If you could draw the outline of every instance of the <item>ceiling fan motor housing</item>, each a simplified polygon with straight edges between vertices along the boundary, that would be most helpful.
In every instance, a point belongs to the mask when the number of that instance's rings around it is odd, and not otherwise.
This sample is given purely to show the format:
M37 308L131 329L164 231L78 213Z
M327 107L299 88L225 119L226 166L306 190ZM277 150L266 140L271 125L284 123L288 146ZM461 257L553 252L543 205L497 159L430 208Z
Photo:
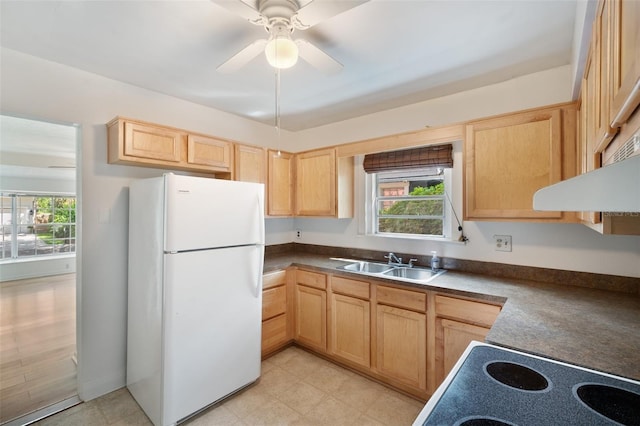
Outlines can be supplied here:
M298 1L292 0L258 0L258 11L270 21L274 18L282 18L289 22L292 17L296 14L299 9Z

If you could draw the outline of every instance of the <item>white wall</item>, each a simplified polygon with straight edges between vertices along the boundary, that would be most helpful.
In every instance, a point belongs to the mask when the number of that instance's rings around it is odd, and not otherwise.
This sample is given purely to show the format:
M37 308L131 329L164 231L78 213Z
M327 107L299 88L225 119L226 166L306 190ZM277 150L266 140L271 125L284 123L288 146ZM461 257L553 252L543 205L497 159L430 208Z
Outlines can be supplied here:
M76 272L76 255L64 255L49 258L27 259L9 263L4 263L0 264L0 282L63 274L72 273Z
M362 217L362 209L357 209L363 202L362 198L356 205L356 219L346 220L295 218L294 227L302 231L301 238L296 238L295 242L410 253L425 255L436 249L442 256L464 259L635 277L640 277L640 237L628 236L603 236L579 224L552 224L497 222L464 222L464 230L470 241L467 245L428 241L374 237L358 234L358 217ZM299 151L325 145L367 139L378 136L420 129L426 124L433 126L448 124L513 111L571 101L572 73L569 65L500 83L428 101L304 131L297 133L296 145ZM462 220L462 152L454 151L454 204L458 215ZM513 252L494 251L493 238L494 234L512 235Z
M0 185L0 190L7 192L18 191L16 192L25 191L35 193L58 193L75 194L76 190L76 185L75 180L43 178L26 178L22 177L18 178L13 176L3 176Z
M163 172L159 170L107 164L107 134L105 124L117 115L145 120L251 143L278 148L273 128L229 114L104 78L100 76L46 61L3 48L1 52L0 108L3 113L54 121L80 124L82 145L78 163L82 177L79 183L81 233L78 260L80 321L78 325L79 379L80 398L88 400L125 385L128 206L127 188L132 179L156 176ZM287 238L286 234L279 225L276 234L276 243ZM287 137L287 132L282 132L283 139Z
M357 118L298 132L285 149L297 152L324 146L374 138L386 135L423 129L427 125L432 127L457 123L473 119L530 108L557 103L567 102L571 100L570 82L571 78L571 67L567 65L560 67L517 78L500 83L439 98Z

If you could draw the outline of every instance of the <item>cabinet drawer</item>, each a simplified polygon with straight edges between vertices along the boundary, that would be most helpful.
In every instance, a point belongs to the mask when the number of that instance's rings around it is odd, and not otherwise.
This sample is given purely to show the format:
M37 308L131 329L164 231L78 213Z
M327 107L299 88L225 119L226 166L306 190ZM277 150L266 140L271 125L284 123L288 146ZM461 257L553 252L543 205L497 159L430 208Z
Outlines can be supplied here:
M478 302L437 295L435 296L436 315L450 317L462 320L468 322L490 327L492 326L501 310L499 306Z
M368 282L355 280L334 276L331 279L331 286L332 292L355 297L360 299L369 300L370 296L370 286Z
M287 314L283 314L262 322L262 353L263 355L276 349L288 342L287 329Z
M280 314L285 313L286 309L286 286L279 286L263 290L262 320L268 319Z
M268 273L263 275L263 289L267 289L273 287L286 284L286 270L279 270L281 271L276 271Z
M408 309L420 312L426 312L426 301L427 295L423 293L405 290L382 286L377 286L377 302L381 304L389 305Z
M303 285L320 289L326 289L326 275L321 273L312 272L303 270L298 270L296 273L296 282Z

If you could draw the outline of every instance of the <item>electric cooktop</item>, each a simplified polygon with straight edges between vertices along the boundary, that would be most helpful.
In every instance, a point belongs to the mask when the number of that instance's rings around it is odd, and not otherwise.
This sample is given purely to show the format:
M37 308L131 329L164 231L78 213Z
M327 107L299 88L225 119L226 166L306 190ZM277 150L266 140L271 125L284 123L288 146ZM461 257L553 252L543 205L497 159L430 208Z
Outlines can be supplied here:
M520 425L640 425L640 382L635 381L479 342L472 342L443 383L437 390L414 422L413 426L430 425L479 426Z

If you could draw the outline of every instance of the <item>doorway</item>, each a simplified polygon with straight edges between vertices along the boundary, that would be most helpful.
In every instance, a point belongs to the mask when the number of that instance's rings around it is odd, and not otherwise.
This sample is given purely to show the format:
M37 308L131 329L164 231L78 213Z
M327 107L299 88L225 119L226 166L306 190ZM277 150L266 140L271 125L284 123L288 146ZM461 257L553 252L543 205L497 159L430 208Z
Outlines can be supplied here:
M79 402L77 391L76 296L77 292L76 265L76 246L79 224L76 218L79 210L76 160L80 134L78 126L0 114L1 159L0 186L0 383L0 424L8 426L26 424Z

